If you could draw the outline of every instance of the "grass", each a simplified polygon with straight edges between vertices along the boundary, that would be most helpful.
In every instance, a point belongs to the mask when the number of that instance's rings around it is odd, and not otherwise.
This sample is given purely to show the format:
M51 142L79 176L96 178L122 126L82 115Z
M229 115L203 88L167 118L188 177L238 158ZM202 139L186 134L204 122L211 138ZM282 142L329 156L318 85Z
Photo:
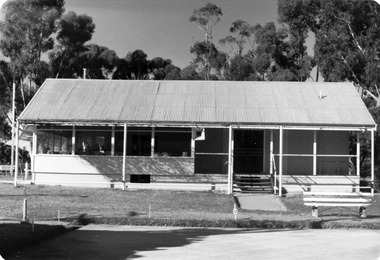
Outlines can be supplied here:
M181 219L188 217L201 219L206 218L223 218L223 215L231 213L233 208L234 201L233 197L229 195L206 192L166 191L144 190L129 190L125 191L114 189L73 188L54 186L40 186L30 185L30 186L15 188L12 185L0 184L0 201L1 205L0 216L5 216L10 219L21 219L22 215L23 199L26 197L28 201L28 217L36 221L43 220L50 220L58 218L58 210L61 219L75 217L81 214L86 214L92 217L122 217L133 215L136 217L145 218L149 217L149 208L151 218L170 218Z
M23 248L36 244L42 241L62 234L70 230L62 226L52 225L44 225L40 224L32 225L28 223L18 224L20 223L4 223L0 225L0 256L5 257L5 258L11 255L16 253Z
M33 222L46 221L56 224L60 220L80 224L94 223L103 224L136 225L159 225L193 227L286 228L363 228L380 229L380 196L376 195L367 211L368 219L358 218L358 209L347 209L337 208L325 210L320 208L320 218L314 220L311 216L311 209L303 205L302 195L289 195L280 199L284 203L288 210L279 212L265 211L252 211L239 209L238 220L234 220L233 210L235 201L233 196L211 192L168 191L160 190L128 190L60 187L61 186L44 186L30 185L16 188L9 184L0 184L0 219L14 222L0 224L0 255L7 249L5 253L14 252L34 241L39 241L60 234L66 230L63 226L51 225L41 225L31 234L31 224L18 224L22 217L23 200L27 197L28 205L28 219Z

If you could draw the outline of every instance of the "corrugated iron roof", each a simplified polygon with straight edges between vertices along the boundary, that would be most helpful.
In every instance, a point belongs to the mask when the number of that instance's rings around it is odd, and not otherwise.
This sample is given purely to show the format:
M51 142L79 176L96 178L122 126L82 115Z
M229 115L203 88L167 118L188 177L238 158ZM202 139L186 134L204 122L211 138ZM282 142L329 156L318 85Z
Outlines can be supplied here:
M372 127L376 125L353 85L349 83L282 82L243 82L221 81L137 81L103 80L48 79L43 85L19 118L22 122L33 123L63 122L121 123L140 123L155 124L159 123L198 124L208 124L275 125L342 126Z

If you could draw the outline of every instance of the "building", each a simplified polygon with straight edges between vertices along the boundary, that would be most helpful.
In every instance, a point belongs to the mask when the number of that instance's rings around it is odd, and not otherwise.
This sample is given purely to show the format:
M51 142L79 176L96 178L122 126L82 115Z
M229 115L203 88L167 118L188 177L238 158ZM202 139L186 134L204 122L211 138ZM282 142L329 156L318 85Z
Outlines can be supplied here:
M356 167L360 159L359 133L367 132L371 135L372 153L372 181L374 174L373 159L374 133L376 125L353 85L349 83L193 81L192 81L147 81L47 79L18 119L19 123L33 128L32 174L36 184L50 184L126 188L134 187L157 188L182 188L224 190L228 192L249 190L254 180L271 179L270 187L281 195L285 191L307 190L313 184L348 190L359 187L360 167ZM356 151L349 154L349 134L357 133Z

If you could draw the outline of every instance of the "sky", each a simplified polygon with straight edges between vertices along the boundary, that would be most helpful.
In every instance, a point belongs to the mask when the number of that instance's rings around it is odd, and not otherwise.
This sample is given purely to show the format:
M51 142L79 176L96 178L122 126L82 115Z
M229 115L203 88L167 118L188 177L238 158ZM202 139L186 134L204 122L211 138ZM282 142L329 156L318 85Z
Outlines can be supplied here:
M118 57L123 58L129 52L140 49L148 55L148 59L159 57L172 60L173 64L181 68L187 67L192 59L190 48L195 42L204 40L204 35L197 25L188 21L193 10L205 6L208 1L198 0L77 0L66 0L65 9L73 11L79 14L86 14L92 17L96 26L94 35L90 43L95 43L113 50L117 53ZM277 21L277 0L209 0L222 9L223 15L220 21L213 29L214 44L229 34L229 29L233 21L240 19L244 20L253 25L258 23L263 24L272 21Z
M189 22L189 17L195 9L205 6L207 2L212 2L221 8L223 12L220 22L214 26L213 33L214 42L218 47L218 41L229 34L229 29L233 21L240 19L246 21L252 25L259 23L263 25L268 22L277 21L277 0L160 0L66 0L65 9L73 11L78 14L86 14L92 17L96 26L94 35L90 42L103 46L115 51L120 59L125 57L127 53L140 49L148 55L148 59L159 57L172 60L174 65L183 68L189 65L193 57L190 52L190 48L195 42L204 40L204 35L197 25ZM308 53L313 56L313 44L314 38L312 34L307 41ZM1 5L7 0L0 0Z

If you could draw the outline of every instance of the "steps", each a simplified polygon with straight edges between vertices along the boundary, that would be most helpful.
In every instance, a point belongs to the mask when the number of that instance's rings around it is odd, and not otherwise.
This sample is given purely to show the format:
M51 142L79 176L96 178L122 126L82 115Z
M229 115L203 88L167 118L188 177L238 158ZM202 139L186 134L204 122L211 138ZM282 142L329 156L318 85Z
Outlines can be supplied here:
M246 193L269 193L267 194L273 193L272 182L270 176L265 175L243 174L234 174L233 185L233 191L235 192Z

